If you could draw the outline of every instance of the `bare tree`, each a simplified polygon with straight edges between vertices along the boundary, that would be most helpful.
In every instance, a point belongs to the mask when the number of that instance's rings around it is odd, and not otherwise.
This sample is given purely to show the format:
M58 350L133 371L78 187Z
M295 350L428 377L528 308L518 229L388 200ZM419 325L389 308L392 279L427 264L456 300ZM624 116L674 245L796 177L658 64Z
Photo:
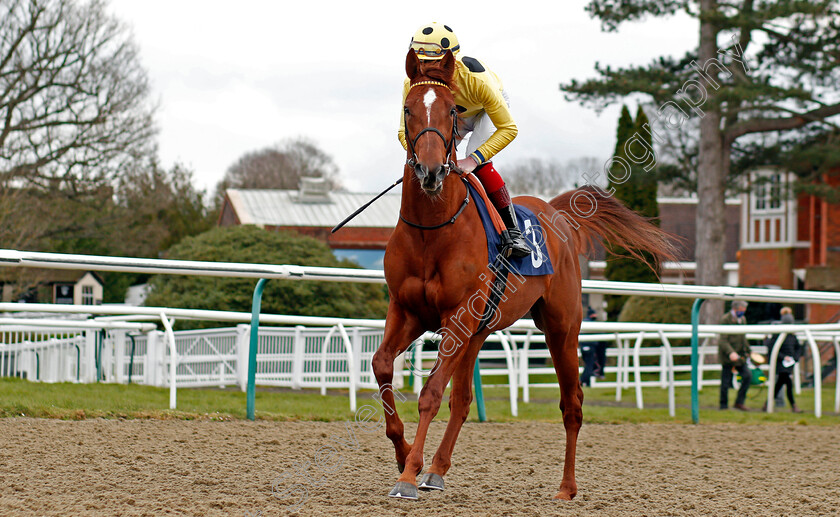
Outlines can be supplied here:
M98 187L102 182L114 178L127 162L153 151L153 107L149 102L149 81L139 61L137 48L125 26L106 13L104 2L97 0L81 3L70 0L3 0L0 7L0 178L5 186L63 189L73 192Z
M217 186L217 202L222 199L227 188L257 189L298 189L301 177L325 177L335 189L340 186L338 170L331 157L306 138L297 138L282 142L271 147L247 153L241 157L228 169L223 180Z
M508 188L513 194L527 194L548 197L553 197L565 190L573 188L575 184L584 182L583 174L604 167L597 159L590 157L584 157L561 162L554 160L547 160L534 158L518 162L505 170L505 177Z

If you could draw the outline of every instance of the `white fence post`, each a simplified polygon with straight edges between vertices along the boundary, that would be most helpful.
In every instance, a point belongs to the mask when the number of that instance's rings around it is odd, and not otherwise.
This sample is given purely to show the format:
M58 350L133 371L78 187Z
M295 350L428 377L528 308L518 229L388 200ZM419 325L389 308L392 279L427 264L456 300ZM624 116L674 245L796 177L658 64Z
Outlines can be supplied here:
M160 331L155 331L155 337L156 347L153 366L156 371L155 372L156 385L162 387L167 386L166 361L166 346L167 346L164 333Z
M169 371L170 409L176 409L177 405L177 374L178 356L175 338L171 322L165 314L161 312L160 317L165 329L165 337L170 354Z
M157 331L150 331L146 333L146 353L143 359L144 363L143 369L144 377L144 384L151 386L157 386L157 347Z
M52 382L61 381L58 377L58 365L60 360L61 348L57 340L51 338L47 341L50 343L47 347L42 348L41 367L41 377L47 382Z
M530 348L531 339L533 334L533 330L529 329L526 334L522 347L519 352L520 358L518 363L520 368L520 383L522 386L522 390L523 402L527 403L530 401L529 384L529 363L528 352Z
M627 362L628 360L626 342L621 337L619 333L615 333L616 353L616 401L620 402L622 399L622 391L624 387L628 385L629 374L627 368Z
M421 337L414 341L412 365L413 385L413 392L418 396L422 390L423 380L422 370L423 366L422 357L424 341Z
M31 382L36 380L36 364L37 360L34 349L28 351L21 351L16 354L15 364L15 368L18 374L21 375Z
M660 365L659 380L661 388L664 389L668 387L668 374L667 361L667 355L664 346L660 348L660 359L659 357ZM664 333L660 331L659 333L664 345Z
M496 333L499 338L504 351L508 370L509 393L511 413L514 417L518 416L518 399L517 374L514 361L515 345L511 346L504 332L498 331Z
M247 388L248 364L249 358L250 336L250 325L244 324L240 324L236 326L237 332L235 346L237 359L236 364L237 383L240 387L242 392L246 392Z
M84 365L82 377L86 383L97 382L96 353L96 331L92 330L87 330L84 332L85 340L83 354Z
M295 328L293 351L292 378L291 387L294 389L301 389L302 383L304 356L305 346L305 339L303 335L304 326L297 325Z
M840 338L836 337L831 341L834 347L835 353L835 400L834 413L840 413Z
M634 345L633 355L634 363L634 376L636 391L636 404L638 409L644 409L643 401L641 372L640 355L640 349L644 340L645 334L643 331L638 334L638 337Z
M103 382L114 382L114 358L113 341L108 339L108 333L100 330L98 333L100 341L100 350L102 367L101 367Z
M327 394L327 353L330 342L337 328L336 326L331 326L324 339L321 351L319 364L321 383L321 395L324 396Z
M344 343L348 369L349 379L349 388L350 408L354 413L356 410L356 391L357 385L354 365L356 364L354 357L353 345L343 325L340 322L337 326L340 334Z
M812 333L809 329L805 329L805 335L813 356L812 360L813 370L813 375L815 406L815 416L820 419L822 410L821 406L822 402L821 394L822 388L822 372L820 352Z
M768 413L772 413L775 407L774 392L776 380L776 367L778 360L778 355L780 348L789 333L786 332L781 332L768 352L769 358L769 362L767 400L766 410Z
M361 381L362 341L359 328L354 326L352 335L353 355L352 373L355 383L355 387L357 387Z
M126 380L126 363L125 359L126 337L126 330L117 330L109 332L112 338L114 348L115 370L115 381L118 383L124 383Z
M668 392L668 397L669 415L673 418L675 415L675 388L674 365L673 352L669 341L664 332L660 329L659 334L663 346L662 350L665 361L663 368L663 372L666 372Z

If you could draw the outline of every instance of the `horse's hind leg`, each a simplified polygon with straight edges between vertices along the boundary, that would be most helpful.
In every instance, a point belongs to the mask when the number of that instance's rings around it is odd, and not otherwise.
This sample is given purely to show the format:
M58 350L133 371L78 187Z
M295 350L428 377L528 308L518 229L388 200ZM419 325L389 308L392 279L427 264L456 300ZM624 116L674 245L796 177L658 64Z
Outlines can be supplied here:
M403 471L407 457L411 450L411 446L404 438L404 426L398 415L395 402L394 389L392 385L394 360L398 354L407 349L411 342L422 334L422 330L415 317L408 315L393 303L389 307L383 340L372 359L372 368L380 389L380 400L382 404L386 423L386 434L392 441L394 445L396 458L399 470Z
M577 489L575 478L575 462L577 437L582 423L582 412L583 392L580 386L578 368L578 357L577 353L580 324L579 314L554 314L560 309L556 307L547 308L544 303L540 306L539 317L534 317L546 335L546 342L551 355L561 391L560 409L562 410L566 439L564 469L560 490L555 496L555 499L571 500L576 495Z
M469 349L465 356L456 368L452 378L452 385L449 398L450 416L445 433L431 465L418 488L428 490L444 490L443 477L448 471L451 465L451 457L460 431L468 416L472 399L472 391L473 369L477 355L485 338L481 336L472 338Z

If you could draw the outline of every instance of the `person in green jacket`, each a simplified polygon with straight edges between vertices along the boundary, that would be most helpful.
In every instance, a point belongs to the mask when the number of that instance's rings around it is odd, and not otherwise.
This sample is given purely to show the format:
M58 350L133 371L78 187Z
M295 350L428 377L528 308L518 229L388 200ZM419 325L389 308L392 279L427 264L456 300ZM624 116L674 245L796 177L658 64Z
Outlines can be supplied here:
M752 375L746 359L750 357L751 350L745 334L720 334L718 341L718 353L722 368L720 391L720 410L728 409L728 393L732 383L733 369L741 375L741 384L736 397L734 408L743 411L749 411L744 404L747 392L750 386ZM723 315L719 323L723 325L729 325L746 324L745 312L748 302L737 300L732 302L731 310Z

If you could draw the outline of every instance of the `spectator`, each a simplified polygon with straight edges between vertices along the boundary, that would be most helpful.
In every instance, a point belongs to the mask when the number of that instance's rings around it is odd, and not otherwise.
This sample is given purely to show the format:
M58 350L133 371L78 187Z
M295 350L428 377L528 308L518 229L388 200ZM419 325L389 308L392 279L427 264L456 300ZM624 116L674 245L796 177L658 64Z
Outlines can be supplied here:
M802 352L802 346L794 334L788 334L779 349L776 365L776 382L774 390L774 398L778 396L781 390L782 386L786 386L786 394L791 407L792 412L801 414L802 410L796 405L793 390L793 384L791 376L794 366L801 356ZM793 324L794 322L792 311L788 306L781 309L781 324ZM766 341L768 348L768 357L779 336L778 334L771 337ZM762 409L766 411L767 408L766 403Z
M751 350L745 334L721 334L718 341L718 353L722 368L720 391L720 410L728 409L728 391L732 387L733 369L741 375L741 383L733 408L742 411L750 411L744 404L751 381L752 375L746 359L750 356ZM745 314L748 302L737 300L732 302L731 309L728 313L724 314L720 321L720 325L731 325L746 324Z
M591 386L591 378L594 374L596 363L596 347L594 342L585 342L581 341L579 344L582 358L584 362L584 368L581 377L581 386ZM594 310L587 306L586 315L583 321L595 321L596 314Z
M599 379L605 379L606 357L606 350L610 345L610 341L599 341L593 343L595 350L595 356L594 375ZM590 309L592 321L597 321L597 314L594 310Z

